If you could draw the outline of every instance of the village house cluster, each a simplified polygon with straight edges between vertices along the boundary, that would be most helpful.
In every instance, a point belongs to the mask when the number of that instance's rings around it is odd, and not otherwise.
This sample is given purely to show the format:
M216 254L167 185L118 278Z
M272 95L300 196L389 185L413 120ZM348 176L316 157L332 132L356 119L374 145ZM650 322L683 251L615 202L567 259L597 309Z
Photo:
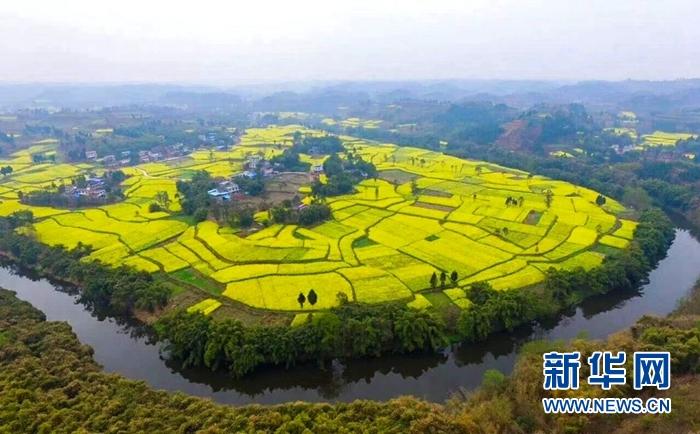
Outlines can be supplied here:
M97 177L90 177L85 179L85 186L72 186L66 190L66 194L75 198L86 197L96 199L106 197L107 193L105 187L105 182L103 178Z
M111 154L100 157L97 151L93 150L89 150L85 152L85 158L89 161L100 163L107 167L119 167L128 166L134 163L145 163L161 161L181 157L190 153L194 150L180 143L175 145L161 146L156 149L138 151L137 158L133 158L132 151L126 150L119 153L119 155Z

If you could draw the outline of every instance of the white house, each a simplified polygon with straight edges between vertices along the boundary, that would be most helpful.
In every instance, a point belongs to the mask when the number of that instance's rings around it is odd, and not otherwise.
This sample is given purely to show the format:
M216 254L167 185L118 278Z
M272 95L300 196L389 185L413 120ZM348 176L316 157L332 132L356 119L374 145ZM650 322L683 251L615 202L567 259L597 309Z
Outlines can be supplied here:
M215 188L213 189L212 189L207 192L210 196L218 199L229 200L230 200L230 193L225 191L222 191L216 188Z
M235 182L231 181L223 181L219 183L219 187L217 188L221 191L224 191L230 193L236 193L240 192L240 187Z

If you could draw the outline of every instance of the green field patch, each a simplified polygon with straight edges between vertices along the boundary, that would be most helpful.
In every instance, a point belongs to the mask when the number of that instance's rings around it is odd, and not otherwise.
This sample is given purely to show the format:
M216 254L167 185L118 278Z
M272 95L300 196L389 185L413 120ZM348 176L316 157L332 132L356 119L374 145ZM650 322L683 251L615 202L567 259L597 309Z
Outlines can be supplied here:
M365 235L354 240L352 244L352 248L355 249L359 249L370 246L377 245L377 243Z
M448 308L454 305L450 298L442 292L427 292L422 294L433 306L439 310L443 310Z
M201 289L211 294L218 295L222 293L222 288L216 285L216 283L204 277L192 268L179 270L170 274L171 277L176 280Z

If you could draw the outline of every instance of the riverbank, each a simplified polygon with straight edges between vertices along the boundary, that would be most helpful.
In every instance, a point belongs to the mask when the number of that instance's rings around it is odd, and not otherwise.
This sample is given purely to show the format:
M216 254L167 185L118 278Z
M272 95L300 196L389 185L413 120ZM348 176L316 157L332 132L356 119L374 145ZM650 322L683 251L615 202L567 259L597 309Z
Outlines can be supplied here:
M577 339L570 343L537 342L526 346L511 378L490 370L482 386L474 394L453 398L445 404L431 404L415 398L407 397L381 402L358 400L351 403L315 404L299 402L273 406L252 405L240 407L223 406L198 398L152 390L145 383L103 373L93 359L93 349L80 343L68 324L46 321L45 315L29 304L18 299L11 291L0 289L0 430L17 433L44 431L145 432L195 431L200 430L235 432L300 432L306 429L315 432L351 432L370 431L405 433L527 432L531 431L628 433L641 431L655 433L690 432L700 424L700 377L697 373L700 350L697 340L700 335L700 282L673 314L666 318L645 317L632 328L611 336L606 343ZM673 339L667 347L674 356L673 388L656 396L670 398L674 401L673 414L664 416L545 416L539 407L541 398L546 395L542 390L541 353L553 349L576 349L584 353L607 346L632 351L650 343L649 336L660 334ZM592 392L584 387L576 393L587 394ZM626 389L625 396L636 393Z
M536 319L547 319L589 297L610 292L636 289L666 252L673 237L672 223L659 210L642 212L631 245L627 248L609 255L602 265L591 270L548 270L544 286L498 292L487 285L475 284L468 288L472 303L468 309L449 312L434 310L415 310L400 304L378 304L346 303L295 327L262 325L249 327L237 319L214 320L201 314L178 311L156 322L159 340L164 341L169 355L186 368L207 368L213 371L225 370L238 377L272 366L288 367L305 363L325 365L334 361L371 358L389 355L426 353L436 355L444 351L448 335L454 341L481 342L493 333L505 330L509 332ZM22 214L3 219L0 248L22 266L30 267L43 275L80 283L82 300L105 311L131 318L138 309L153 311L165 305L171 290L150 274L123 267L115 269L82 259L87 251L85 247L69 251L44 245L30 237L18 234L16 229L31 221L31 215Z
M458 422L451 419L442 406L431 404L411 398L403 398L384 403L368 401L358 401L348 404L313 404L300 402L268 407L256 405L235 408L218 405L204 399L151 390L146 384L103 373L92 357L92 349L80 343L67 324L45 321L44 315L28 303L18 300L12 292L0 288L0 430L14 433L72 431L105 432L193 432L202 429L225 432L300 432L307 429L317 432L358 432L370 429L388 433L425 432L465 433Z
M521 432L544 431L550 432L667 433L696 432L700 422L700 340L700 279L694 288L674 312L665 317L644 316L631 327L614 334L604 340L597 341L580 338L567 342L546 341L534 342L523 349L512 375L508 378L497 372L487 373L483 386L469 397L454 399L451 403L452 408L472 432ZM628 375L627 384L616 386L607 391L581 380L578 390L564 391L543 391L542 354L551 351L578 351L584 361L593 353L604 349L627 352L628 356L626 367L628 373L633 370L629 355L636 351L668 351L671 355L672 376L670 389L660 391L650 387L640 391L634 390ZM552 397L602 398L609 397L671 398L672 410L670 414L656 415L652 414L598 415L569 414L547 415L542 409L542 399Z
M159 352L146 328L136 323L110 317L90 305L78 303L79 295L63 292L63 288L36 276L25 276L0 267L0 287L10 288L18 293L18 297L31 303L45 313L50 321L68 321L82 342L94 348L94 358L107 371L121 374L128 378L146 381L151 387L210 398L221 403L241 405L252 403L275 404L298 400L317 402L349 402L357 399L388 400L404 395L411 395L434 402L442 402L459 390L472 390L479 386L486 370L495 369L507 374L513 370L517 354L523 346L534 339L571 339L584 333L591 338L605 338L611 333L630 326L646 312L664 316L676 307L677 300L684 297L700 274L700 243L685 230L677 230L668 254L649 275L649 282L641 287L626 291L615 291L588 298L576 307L535 325L518 327L512 332L496 333L483 342L459 345L439 354L400 355L353 361L335 362L323 368L315 364L301 364L292 369L270 368L259 370L239 380L205 369L185 369Z

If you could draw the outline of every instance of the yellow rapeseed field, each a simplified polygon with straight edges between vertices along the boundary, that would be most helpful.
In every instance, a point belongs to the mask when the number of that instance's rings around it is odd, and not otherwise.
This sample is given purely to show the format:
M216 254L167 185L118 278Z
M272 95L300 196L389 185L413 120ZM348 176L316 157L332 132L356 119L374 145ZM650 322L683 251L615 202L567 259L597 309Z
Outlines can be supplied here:
M36 222L24 232L47 244L74 247L81 242L94 250L85 260L98 260L114 266L125 264L150 272L171 273L186 269L227 289L221 295L255 308L297 312L298 323L306 320L306 313L336 306L340 291L351 300L373 303L401 301L419 310L432 307L430 295L422 292L432 289L431 277L435 272L439 295L460 308L468 309L471 303L463 289L472 283L485 280L501 291L542 283L546 269L596 268L604 261L603 251L626 248L633 236L636 222L618 217L625 209L610 197L603 206L596 205L597 191L485 162L466 160L429 150L375 142L348 136L340 136L347 149L377 165L378 177L362 181L350 195L327 198L333 219L310 228L272 223L264 210L255 219L268 225L246 236L207 220L195 225L180 217L176 181L189 178L195 170L207 170L216 178L226 178L243 170L245 159L255 155L270 159L292 145L295 131L318 136L326 133L294 125L248 129L238 144L222 151L197 150L188 157L123 168L128 177L123 183L124 201L95 208L75 210L31 206L19 203L19 194L63 182L78 174L99 173L105 169L90 164L32 163L32 152L57 152L56 142L37 143L0 161L0 165L11 165L16 172L0 180L0 216L20 210L32 210ZM380 122L351 118L323 121L330 126L376 128ZM188 308L209 314L219 306L220 301L212 297ZM151 213L148 208L162 191L171 199L165 211ZM685 137L656 132L643 140L660 144ZM299 293L307 294L312 289L319 295L316 305L297 303ZM443 289L438 276L457 272L456 286L449 281ZM301 160L321 164L325 156L301 155ZM300 196L310 195L309 185L298 189ZM290 118L301 119L298 114L289 114ZM599 242L606 248L594 249Z

